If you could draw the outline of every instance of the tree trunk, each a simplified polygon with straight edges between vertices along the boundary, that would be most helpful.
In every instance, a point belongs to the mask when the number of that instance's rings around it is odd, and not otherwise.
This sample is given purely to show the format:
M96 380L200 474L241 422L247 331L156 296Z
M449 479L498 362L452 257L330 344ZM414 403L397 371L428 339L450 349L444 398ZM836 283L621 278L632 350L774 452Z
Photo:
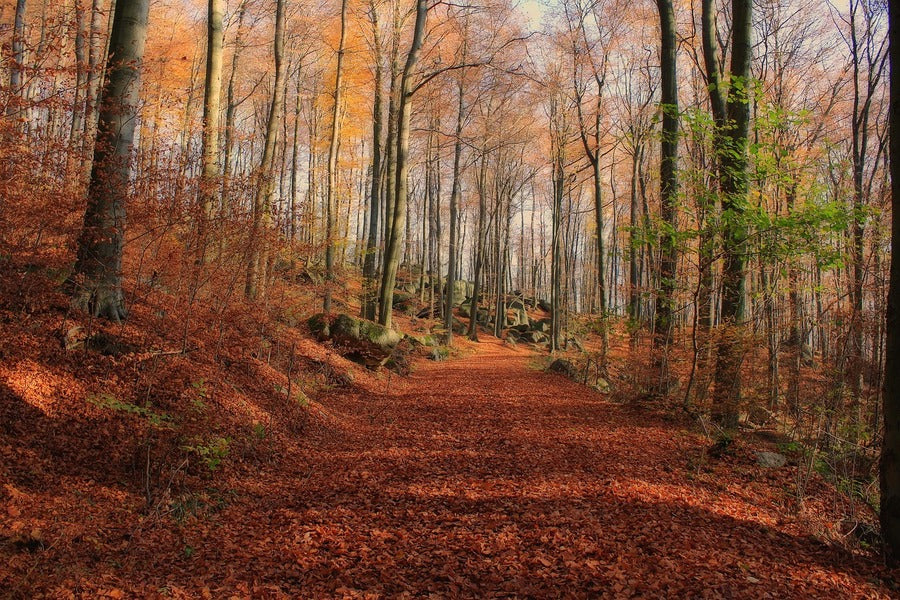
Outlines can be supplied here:
M9 83L11 96L6 108L6 114L15 120L19 120L19 112L24 109L25 103L22 74L24 66L25 54L25 30L26 0L17 0L14 21L13 35L11 47L12 52ZM16 130L22 130L17 125Z
M383 80L382 61L382 48L376 3L372 0L370 4L370 9L373 29L375 70L374 75L372 169L370 194L368 231L363 268L363 294L363 318L375 321L377 306L376 259L379 223L382 160L381 152L383 120L382 95Z
M751 45L752 23L752 0L732 0L733 26L729 88L722 115L723 93L718 67L714 0L703 0L703 43L707 69L707 79L716 126L715 138L722 196L723 230L722 234L723 254L721 316L724 327L717 354L713 403L713 417L724 428L736 427L741 396L741 366L743 358L743 333L746 317L745 295L746 277L746 248L747 228L744 216L748 200L747 157L748 147Z
M273 85L273 95L268 114L266 133L257 189L254 199L250 262L249 260L245 293L248 298L253 299L265 296L268 260L267 243L266 237L271 227L271 204L274 191L274 172L275 142L283 117L284 74L285 70L284 51L284 0L276 0L274 44L275 77Z
M93 167L82 231L78 241L74 278L76 286L73 296L73 305L92 314L118 322L126 316L122 288L122 260L127 197L140 87L140 72L147 31L149 0L118 0L110 37L109 54L114 61L110 66L108 84L102 95Z
M340 129L339 117L340 113L343 60L345 48L347 0L341 0L341 30L337 55L333 114L327 168L326 210L325 285L325 293L323 303L323 310L326 314L331 312L332 298L332 288L334 280L334 225L335 198L337 183L337 175Z
M888 562L893 567L900 566L900 261L895 250L900 247L900 160L890 160L892 202L892 247L894 251L891 258L890 279L888 296L884 378L883 389L883 437L880 470L881 500L880 505L880 521ZM889 6L890 102L890 156L900 158L900 0L891 0Z
M458 244L458 208L461 190L460 181L460 166L462 147L462 133L464 114L464 72L460 72L457 86L457 117L455 129L453 170L453 178L450 197L450 225L448 257L448 274L446 284L446 295L444 319L444 324L446 331L446 344L451 346L453 333L453 320L454 292L459 251Z
M417 0L416 15L412 44L402 74L399 95L399 104L397 130L395 195L390 240L385 254L380 304L379 324L391 328L393 292L401 251L400 239L406 225L406 213L408 196L409 146L409 133L412 104L412 76L423 44L428 8L427 0Z
M662 116L660 193L662 226L660 238L659 292L657 298L654 343L656 347L658 366L658 391L665 396L669 390L668 351L674 326L676 269L677 264L676 231L678 136L679 121L677 87L677 50L676 27L672 0L657 0L661 26L661 106Z
M219 115L220 109L224 35L223 20L226 0L208 0L208 28L207 51L204 96L202 147L201 151L202 161L202 168L200 186L200 210L198 228L198 257L201 262L205 260L206 237L208 233L208 223L218 195L219 157Z

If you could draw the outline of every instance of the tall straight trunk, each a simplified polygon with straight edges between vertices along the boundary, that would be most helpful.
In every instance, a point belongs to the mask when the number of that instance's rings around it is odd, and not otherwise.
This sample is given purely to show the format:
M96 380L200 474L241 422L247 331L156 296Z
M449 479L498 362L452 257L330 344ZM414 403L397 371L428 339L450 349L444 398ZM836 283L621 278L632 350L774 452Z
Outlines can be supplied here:
M234 128L236 105L234 96L235 90L235 82L237 74L238 61L242 47L242 29L246 12L247 0L242 0L238 10L236 26L237 30L235 37L229 77L226 95L226 108L224 132L224 152L222 168L222 202L223 208L227 208L229 204L229 183L233 170Z
M297 64L294 112L294 124L292 138L292 151L290 181L290 189L288 238L291 245L295 244L297 233L297 220L298 216L297 203L298 174L299 170L298 162L300 141L300 127L302 103L301 70L301 65ZM295 255L292 247L291 256L291 263L293 268Z
M554 99L551 102L551 144L553 156L553 198L551 240L551 267L550 284L551 324L549 349L552 354L560 349L560 339L562 324L560 316L561 308L562 250L561 230L562 208L566 182L565 178L566 156L562 120L558 100Z
M631 232L629 238L629 287L628 314L632 324L633 332L637 332L637 324L640 320L640 269L638 253L640 242L640 236L638 232L641 225L641 208L638 191L638 186L640 154L642 150L642 143L635 139L632 157L630 197L630 208L629 212Z
M93 168L83 226L78 242L73 280L76 285L73 296L73 305L92 314L118 322L125 317L121 272L127 199L141 78L140 73L145 44L150 0L118 0L110 38L109 55L113 58L106 87L102 95Z
M672 0L657 0L661 26L661 108L662 116L660 186L661 217L663 230L660 236L659 290L657 297L654 343L656 347L659 370L658 391L664 395L669 392L668 351L674 326L676 269L677 265L676 230L678 139L679 116L678 111L677 72L677 50L676 27Z
M266 132L257 188L254 198L251 249L245 292L247 297L253 299L264 296L267 277L268 256L266 236L271 228L272 220L271 207L275 181L274 174L275 142L283 117L283 106L285 65L284 56L284 0L276 0L275 29L273 46L274 52L275 74L272 99L269 107Z
M88 46L90 34L89 25L89 20L86 16L84 7L79 0L76 0L74 7L76 32L74 45L76 77L70 134L70 150L67 156L67 164L66 173L70 172L72 167L79 157L82 147L82 136L84 132L85 97L88 75Z
M724 329L717 351L713 405L713 418L724 427L733 429L737 424L741 392L742 337L746 318L745 292L746 284L746 251L747 227L744 215L747 206L749 189L747 177L752 20L752 0L732 0L732 18L733 24L730 72L727 97L721 81L716 37L717 33L714 0L702 0L702 31L707 80L716 128L714 136L719 172L723 218L722 245L723 265L722 269L721 318Z
M409 146L409 134L413 95L412 76L422 48L427 18L428 4L426 0L417 0L413 38L401 78L397 131L395 196L390 240L385 254L380 302L379 324L390 328L392 321L392 307L393 293L401 250L400 241L401 233L405 228L408 196Z
M398 107L399 103L398 94L398 85L400 76L399 53L402 24L399 9L399 2L394 2L393 23L393 32L391 50L388 113L388 123L386 140L384 213L383 242L385 249L382 258L383 262L394 232L394 205L396 193L397 163L396 151L397 147ZM379 299L385 292L383 286L385 281L383 270L380 284ZM379 307L379 316L383 308Z
M444 308L444 324L446 331L446 342L448 346L452 343L453 329L453 309L455 301L454 294L459 249L458 244L458 209L461 191L460 180L461 175L460 166L462 147L462 134L464 114L464 72L460 71L457 87L457 117L455 129L453 170L450 199L450 225L448 259L448 273L446 285L446 298Z
M202 165L200 188L200 207L198 234L198 255L201 261L205 260L205 251L209 220L218 195L219 157L219 118L221 99L221 87L223 60L224 28L223 23L225 0L208 0L207 39L207 51L204 94L202 147L201 151Z
M86 186L90 179L93 160L94 144L96 134L98 107L97 103L103 78L103 68L106 58L105 45L101 44L102 10L102 0L93 0L91 13L88 55L88 77L86 89L84 125L84 131L82 137L81 162L79 177L82 186ZM111 11L114 10L115 0L111 0Z
M482 161L478 179L478 215L473 257L474 265L473 290L469 305L470 317L467 334L469 339L473 341L478 341L477 332L477 320L481 293L484 265L486 228L485 224L487 211L486 204L486 164L487 160L486 149L482 146Z
M376 2L370 0L370 11L373 29L375 70L374 75L372 167L366 247L363 268L364 285L363 317L374 321L376 317L377 305L376 262L379 222L381 207L380 199L382 160L381 156L383 119L382 96L383 92L382 47Z
M26 0L17 0L14 21L13 35L11 47L12 55L9 84L11 96L6 108L7 116L15 119L19 117L19 112L23 110L25 105L25 91L23 87L23 73L25 57L25 30Z
M323 309L326 314L331 312L334 275L334 224L335 199L337 183L337 172L340 131L340 108L342 100L341 88L342 82L343 61L345 48L347 0L342 0L340 17L341 27L337 58L334 94L334 102L327 168L326 211L326 217L325 264L326 268L325 281L325 293L323 303Z
M890 276L886 321L885 363L883 389L883 435L880 474L881 501L880 506L880 521L888 562L893 567L900 566L900 258L895 251L900 245L900 160L890 160L892 207L891 245L894 250L891 257ZM891 0L889 4L890 104L890 156L900 158L900 0Z

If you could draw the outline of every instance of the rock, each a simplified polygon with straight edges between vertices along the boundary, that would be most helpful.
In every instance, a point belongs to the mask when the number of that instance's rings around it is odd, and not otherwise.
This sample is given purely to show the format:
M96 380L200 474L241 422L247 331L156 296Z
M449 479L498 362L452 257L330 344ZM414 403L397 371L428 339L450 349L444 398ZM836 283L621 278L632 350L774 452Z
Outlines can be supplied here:
M393 308L397 310L406 310L411 306L415 298L415 288L412 293L407 292L406 289L401 290L395 289L393 294L392 303Z
M453 283L453 294L452 303L455 307L461 305L466 299L470 297L474 290L474 283L469 281L461 280L455 280Z
M609 382L605 379L601 377L597 379L597 381L593 383L592 387L598 392L606 394L611 392L612 388Z
M422 319L427 318L442 318L438 311L436 304L433 308L431 306L427 306L421 310L416 314L416 318Z
M452 329L454 334L459 335L465 335L468 330L467 324L457 318L454 317L452 323Z
M787 462L787 457L777 453L761 451L756 453L757 461L759 466L767 468L779 468L784 466Z
M530 331L521 335L521 340L527 343L540 344L545 343L549 341L549 337L545 334L541 332L537 331Z
M551 319L546 318L531 322L531 326L532 330L537 332L548 333L551 331Z
M539 299L536 304L537 308L549 313L553 310L549 302L548 301Z
M478 313L477 322L481 324L485 324L489 322L490 318L490 314L487 308L478 307ZM470 305L463 304L459 309L459 315L464 318L471 318L471 309Z
M577 375L577 370L574 364L565 359L557 358L549 366L547 371L560 374L570 378L575 378Z
M530 321L526 311L522 308L510 308L507 313L507 321L510 326L529 325Z
M408 336L415 346L416 345L426 347L434 347L440 345L440 341L436 335L430 334L426 334L421 336Z
M311 317L308 321L311 330L320 341L329 340L333 341L342 355L358 363L371 367L381 363L385 358L390 356L393 350L403 338L402 334L392 329L388 329L374 322L342 314L333 317L320 313Z
M577 338L572 337L567 339L566 344L572 346L580 352L584 352L584 347L581 341Z
M308 319L307 323L311 331L320 342L330 337L330 329L331 321L325 313L317 313Z
M440 362L446 360L449 355L449 350L445 347L436 347L432 349L429 355L429 359Z

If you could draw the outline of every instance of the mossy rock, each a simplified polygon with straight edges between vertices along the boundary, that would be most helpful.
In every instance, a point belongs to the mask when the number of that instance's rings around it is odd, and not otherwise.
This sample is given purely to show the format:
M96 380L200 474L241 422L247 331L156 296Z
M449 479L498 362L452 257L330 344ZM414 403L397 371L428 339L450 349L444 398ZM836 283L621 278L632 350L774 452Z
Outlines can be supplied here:
M324 313L317 313L310 317L307 321L310 330L320 341L331 337L331 324L332 320L330 316Z
M550 372L557 373L573 379L577 376L577 370L574 364L565 359L556 359L549 365L548 370Z
M440 341L436 335L432 334L426 334L421 336L409 336L414 344L425 347L435 347L440 345Z
M389 349L395 347L404 336L395 330L386 328L374 322L353 317L346 314L338 314L331 326L331 338L339 342L362 342L374 345L383 349Z
M531 327L532 331L539 332L547 334L551 331L551 319L547 318L531 322Z

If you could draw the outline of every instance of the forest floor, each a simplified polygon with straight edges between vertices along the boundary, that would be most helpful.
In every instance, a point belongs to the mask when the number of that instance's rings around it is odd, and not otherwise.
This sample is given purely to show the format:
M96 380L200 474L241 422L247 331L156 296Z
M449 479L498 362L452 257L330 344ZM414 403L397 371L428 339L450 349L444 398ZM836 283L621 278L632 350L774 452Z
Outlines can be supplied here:
M487 337L473 353L444 362L418 361L411 377L386 379L378 392L356 388L330 393L317 401L318 426L310 427L277 456L216 483L179 519L141 516L136 499L114 487L66 488L68 508L57 514L48 500L41 509L43 518L62 522L59 545L45 532L38 553L0 544L0 597L218 598L443 597L492 598L621 597L806 598L892 597L897 594L895 575L885 571L871 554L855 553L826 542L804 514L815 514L815 501L798 511L790 493L795 469L763 469L747 447L719 460L707 456L710 441L688 423L649 408L614 402L587 387L536 368L534 353ZM37 506L38 492L6 485L5 520L25 519ZM815 496L827 505L828 493ZM82 503L72 507L73 493Z

